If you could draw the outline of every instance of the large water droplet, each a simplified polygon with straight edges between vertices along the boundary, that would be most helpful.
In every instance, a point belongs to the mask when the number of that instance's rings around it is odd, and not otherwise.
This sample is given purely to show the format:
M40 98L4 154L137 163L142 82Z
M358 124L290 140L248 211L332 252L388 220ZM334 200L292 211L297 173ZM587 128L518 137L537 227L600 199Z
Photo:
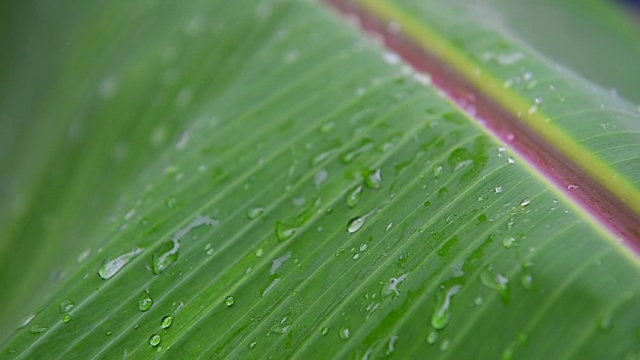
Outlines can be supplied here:
M364 182L366 186L372 189L380 189L382 185L382 179L381 170L379 169L369 169L363 172L364 179Z
M149 339L149 344L153 347L155 347L159 345L161 341L161 336L157 334L153 334Z
M347 231L350 233L354 233L361 229L364 224L366 218L362 217L356 217L348 221L347 227Z
M275 226L275 230L278 240L281 242L285 241L289 239L295 235L297 231L297 228L286 224L282 222L278 221Z
M151 308L153 304L153 300L148 290L145 290L141 295L139 299L138 306L139 310L143 312L147 311Z
M362 185L358 185L351 190L346 194L346 199L347 205L351 208L355 207L360 201L363 188L363 186Z
M119 271L132 259L141 253L144 250L140 248L134 248L134 249L126 253L116 257L108 257L104 259L98 271L99 276L104 279L108 279L112 277Z
M455 285L449 289L445 292L441 292L437 294L436 305L432 316L431 323L434 329L440 330L447 326L450 320L451 316L450 305L451 307L451 298L455 295L459 293L462 288L462 285Z
M152 270L153 274L157 275L163 272L171 265L177 261L179 256L180 245L178 241L173 240L164 243L157 251L153 253L152 258Z

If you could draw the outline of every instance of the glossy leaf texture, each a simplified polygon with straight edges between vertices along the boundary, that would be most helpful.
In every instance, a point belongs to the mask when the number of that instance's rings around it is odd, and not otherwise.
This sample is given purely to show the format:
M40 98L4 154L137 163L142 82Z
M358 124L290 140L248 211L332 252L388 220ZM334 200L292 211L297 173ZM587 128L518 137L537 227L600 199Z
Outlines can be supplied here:
M0 238L1 334L5 334L0 359L78 358L452 358L635 358L640 350L639 258L614 234L516 152L517 142L505 143L394 54L372 40L323 3L287 0L254 2L202 1L183 2L23 2L12 9L7 33L0 90L1 183ZM638 196L637 143L640 114L635 105L553 65L541 55L443 2L399 2L394 7L409 15L397 24L428 24L434 35L500 85L509 79L521 79L497 92L479 85L517 117L518 107L543 99L527 124L543 114L572 141L572 149L597 160L628 186L627 195ZM383 2L363 1L373 12ZM21 14L30 20L34 27L23 26ZM502 55L518 64L501 65ZM562 97L549 95L551 84Z

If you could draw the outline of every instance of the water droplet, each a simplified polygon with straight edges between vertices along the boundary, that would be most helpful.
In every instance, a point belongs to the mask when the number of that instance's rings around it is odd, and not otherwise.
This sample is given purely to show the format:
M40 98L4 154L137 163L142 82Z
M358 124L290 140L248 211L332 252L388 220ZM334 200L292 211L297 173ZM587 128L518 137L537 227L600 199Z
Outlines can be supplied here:
M70 314L64 314L62 318L62 320L64 323L68 323L71 321L71 317Z
M520 203L520 206L522 207L529 206L527 205L531 204L531 199L527 197L528 198L524 198Z
M366 218L362 217L356 217L348 221L347 227L347 231L350 233L354 233L361 229L364 224Z
M429 201L425 201L424 205L425 207L429 207L431 206L431 202Z
M449 339L445 339L440 346L440 350L443 352L448 350L450 346L450 342Z
M474 164L473 157L469 151L465 148L458 148L451 153L448 159L450 165L454 172L458 171L464 168L472 167Z
M151 308L153 304L153 300L148 290L145 290L141 295L139 299L138 306L139 310L143 312L147 311Z
M438 331L434 329L434 330L431 331L427 337L427 342L431 345L435 344L437 341L439 336Z
M286 262L290 259L292 254L291 252L287 252L287 253L273 260L272 263L269 273L272 275L275 274L278 269Z
M341 155L340 159L343 163L348 164L352 162L359 154L366 152L372 149L374 144L372 139L363 139L360 145L353 149Z
M174 208L176 206L177 202L176 198L172 196L172 197L167 198L166 202L165 200L165 205L169 208Z
M381 170L379 169L370 170L372 169L363 172L364 180L366 186L372 189L380 189L382 185L382 181Z
M347 205L351 208L355 207L360 201L363 188L363 186L362 185L358 185L351 190L346 194L346 199Z
M255 254L257 256L255 257L260 257L264 254L264 250L261 248L257 250Z
M341 327L339 332L339 336L341 339L346 340L350 338L350 329L347 327Z
M177 261L179 256L180 245L178 241L173 240L164 243L157 251L153 253L152 258L152 270L153 274L157 275L163 272L171 265Z
M441 177L444 171L443 167L440 165L435 165L433 169L434 177L437 178Z
M451 316L450 305L451 307L451 298L455 295L459 293L462 288L462 285L455 285L449 289L445 292L438 292L436 300L436 306L433 313L431 321L431 325L437 330L445 328L448 324L450 320Z
M360 249L361 252L363 252L367 250L368 246L366 243L362 243L364 244L361 244L359 249Z
M149 344L153 347L155 347L159 345L161 341L161 336L157 334L153 334L149 339Z
M295 235L297 231L297 228L286 224L282 222L278 221L275 226L275 230L278 240L281 242L285 241L289 239Z
M38 334L42 333L47 330L47 327L42 325L36 324L30 328L30 333L34 334Z
M320 188L320 187L327 179L329 175L329 174L326 170L322 169L315 174L314 179L314 185L316 188Z
M503 247L507 248L511 248L517 245L517 242L515 238L513 237L508 237L510 238L505 238L502 243Z
M521 283L523 287L523 288L527 289L527 290L532 288L533 277L529 274L523 274L521 278Z
M67 300L62 301L60 304L60 312L63 313L67 313L71 311L71 310L75 305L73 302L73 301L67 299Z
M353 259L355 260L359 258L361 256L359 255L361 254L357 253L353 255L352 258Z
M233 296L227 296L225 299L225 305L228 307L230 307L234 305L235 304L235 300Z
M502 186L497 186L495 189L495 193L497 194L502 192L503 190Z
M249 209L247 212L247 217L252 220L257 218L263 214L264 212L264 208L260 207L256 207Z
M255 348L257 345L257 341L253 341L248 345L248 349L250 349L250 350Z
M215 251L210 243L207 243L204 248L206 255L212 255Z
M161 326L163 329L167 329L168 328L172 325L173 321L173 315L166 315L168 316L164 316L161 320Z
M323 334L321 335L325 335L328 334L329 330L329 328L328 327L324 327L321 332Z
M612 327L613 315L612 317L611 313L600 318L597 324L597 327L600 333L606 333L610 331Z
M510 284L509 279L504 276L500 274L494 275L488 271L484 271L480 273L480 279L481 283L490 288L498 291L501 296L503 303L508 304L510 301L511 288Z
M25 318L20 322L19 328L23 328L30 324L36 316L36 314L34 313L32 314L31 314Z
M514 158L512 157L510 157L507 159L509 164L514 164L516 162Z
M98 271L99 276L104 279L108 279L112 277L119 271L132 259L141 253L144 250L140 248L135 248L129 252L116 257L108 257L104 259Z

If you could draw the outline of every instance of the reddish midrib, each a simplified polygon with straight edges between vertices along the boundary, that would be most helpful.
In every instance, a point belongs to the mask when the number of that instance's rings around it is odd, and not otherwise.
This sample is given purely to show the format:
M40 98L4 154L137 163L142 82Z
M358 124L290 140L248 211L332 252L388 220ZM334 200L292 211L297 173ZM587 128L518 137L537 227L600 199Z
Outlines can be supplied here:
M341 13L358 19L363 30L383 39L385 46L396 53L417 71L429 74L434 84L448 95L484 127L500 138L534 167L577 203L584 208L598 221L616 235L621 237L627 246L640 255L640 217L610 191L587 174L571 160L547 141L518 120L516 116L503 108L479 89L427 49L421 47L401 33L390 33L387 29L387 24L349 0L323 0L328 4ZM579 184L577 188L572 185Z

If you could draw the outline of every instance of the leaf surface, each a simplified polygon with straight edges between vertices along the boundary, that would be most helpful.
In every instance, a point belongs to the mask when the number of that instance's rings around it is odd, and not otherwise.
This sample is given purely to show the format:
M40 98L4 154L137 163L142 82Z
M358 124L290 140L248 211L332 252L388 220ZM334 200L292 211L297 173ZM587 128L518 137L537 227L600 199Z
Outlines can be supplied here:
M284 0L258 3L229 1L77 3L25 3L11 10L9 49L1 60L10 67L0 88L1 184L0 286L7 290L2 299L2 358L382 358L471 358L616 358L637 356L640 348L639 258L630 248L639 238L621 236L610 224L563 187L527 153L482 122L402 60L322 3ZM640 178L638 156L640 117L635 105L585 81L454 5L437 2L363 0L356 4L383 21L399 25L407 39L434 53L478 90L577 165L577 169L612 194L637 217ZM36 29L23 27L18 13L34 20ZM18 315L27 319L14 332Z

